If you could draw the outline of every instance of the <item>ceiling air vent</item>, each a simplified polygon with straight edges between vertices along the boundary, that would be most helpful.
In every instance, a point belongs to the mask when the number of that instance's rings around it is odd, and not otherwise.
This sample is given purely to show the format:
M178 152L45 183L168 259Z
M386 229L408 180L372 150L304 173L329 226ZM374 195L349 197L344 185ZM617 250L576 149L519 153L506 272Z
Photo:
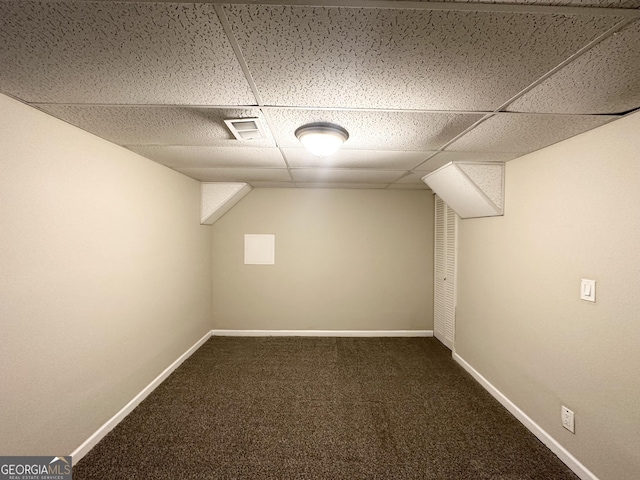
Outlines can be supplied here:
M250 118L230 119L225 119L224 121L235 138L239 140L249 140L267 138L266 132L259 118L255 117Z

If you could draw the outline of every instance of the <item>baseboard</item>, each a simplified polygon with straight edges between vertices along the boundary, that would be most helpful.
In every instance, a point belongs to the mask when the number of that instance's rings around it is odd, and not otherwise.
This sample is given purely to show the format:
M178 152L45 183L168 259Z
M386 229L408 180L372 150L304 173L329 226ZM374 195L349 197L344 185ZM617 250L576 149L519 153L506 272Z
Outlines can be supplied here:
M513 415L543 443L582 480L598 480L598 478L569 452L556 440L536 423L483 376L461 357L455 352L452 357L469 373L495 398Z
M433 337L433 330L331 330L230 330L220 329L218 330L212 330L212 336L235 336L258 337L276 336L309 337Z
M149 384L118 412L104 424L77 448L71 454L74 465L83 457L105 436L114 428L133 410L178 367L211 337L211 332L207 332L206 334L161 373Z

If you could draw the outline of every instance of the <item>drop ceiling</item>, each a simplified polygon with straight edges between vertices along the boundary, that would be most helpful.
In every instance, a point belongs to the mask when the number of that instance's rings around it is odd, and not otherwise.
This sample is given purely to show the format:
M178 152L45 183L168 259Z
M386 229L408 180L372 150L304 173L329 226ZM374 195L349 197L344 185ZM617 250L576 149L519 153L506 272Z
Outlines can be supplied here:
M201 181L246 182L256 187L296 187L426 189L421 177L450 161L504 162L607 123L640 107L640 0L537 0L445 2L377 1L270 1L232 2L56 1L0 0L0 92ZM293 133L298 126L317 121L337 123L349 131L350 137L338 153L324 159L305 152ZM224 119L257 117L268 133L263 139L237 140L226 127Z

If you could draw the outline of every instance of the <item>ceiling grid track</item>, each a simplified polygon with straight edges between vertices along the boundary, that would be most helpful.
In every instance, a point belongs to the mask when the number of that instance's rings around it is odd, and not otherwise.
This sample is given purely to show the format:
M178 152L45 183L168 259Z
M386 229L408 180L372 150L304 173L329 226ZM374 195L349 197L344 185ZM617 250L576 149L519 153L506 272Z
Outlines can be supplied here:
M493 113L504 112L506 108L528 92L568 65L576 60L599 44L604 40L620 31L623 28L633 22L636 18L628 18L621 21L606 31L595 38L590 42L541 77L496 109L497 110ZM520 113L518 112L510 112L513 113Z
M495 113L490 113L485 115L480 119L474 123L465 130L450 140L442 146L433 154L425 160L419 164L415 166L413 170L417 169L439 153L444 151L450 145L474 129L479 125L489 119L495 115Z
M230 43L238 61L260 109L262 111L263 102L240 46L233 33L232 29L222 5L216 5L215 10L217 14L227 38ZM291 181L294 182L294 178L291 174L291 168L282 149L274 136L274 140L285 164ZM262 112L265 121L270 132L275 131L269 121L267 116Z

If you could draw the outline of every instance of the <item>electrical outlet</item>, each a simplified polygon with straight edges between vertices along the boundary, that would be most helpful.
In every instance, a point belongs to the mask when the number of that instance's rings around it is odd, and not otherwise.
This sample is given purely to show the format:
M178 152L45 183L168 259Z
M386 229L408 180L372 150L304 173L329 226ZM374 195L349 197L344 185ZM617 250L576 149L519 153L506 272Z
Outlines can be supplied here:
M563 427L570 431L571 433L575 433L575 429L574 412L570 410L566 407L562 405L561 412L561 418Z

